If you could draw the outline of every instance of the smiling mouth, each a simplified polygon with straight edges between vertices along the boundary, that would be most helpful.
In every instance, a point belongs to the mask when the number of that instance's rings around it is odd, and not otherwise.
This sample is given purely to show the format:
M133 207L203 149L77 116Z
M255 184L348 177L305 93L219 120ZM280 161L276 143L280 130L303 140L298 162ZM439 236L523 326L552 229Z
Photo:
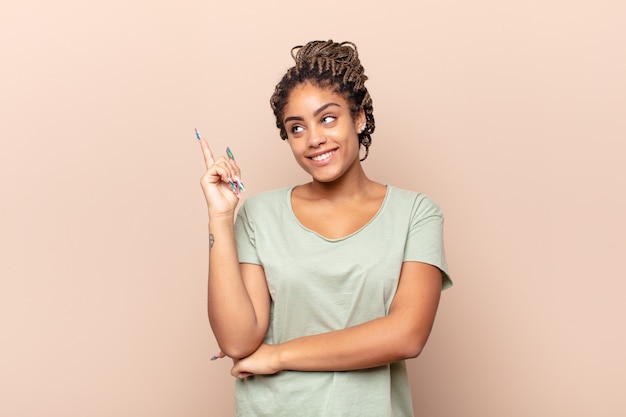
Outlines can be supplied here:
M322 154L311 157L312 160L317 161L324 161L328 159L333 155L335 151L334 150Z

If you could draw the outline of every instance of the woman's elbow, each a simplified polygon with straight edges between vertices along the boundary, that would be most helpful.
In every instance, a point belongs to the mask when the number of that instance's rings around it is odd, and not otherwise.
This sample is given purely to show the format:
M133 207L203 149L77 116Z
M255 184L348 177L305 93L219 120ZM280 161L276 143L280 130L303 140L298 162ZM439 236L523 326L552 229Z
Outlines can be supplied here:
M418 357L421 353L423 349L424 345L425 344L419 343L409 343L405 348L404 354L403 354L405 359L413 359Z
M222 347L220 347L221 351L227 356L232 359L237 360L244 358L252 354L258 347L230 344L232 345L225 345Z
M407 337L406 337L402 344L400 342L401 349L400 356L404 359L413 359L418 357L422 352L427 340L428 336L426 336L421 334L417 335L413 334Z

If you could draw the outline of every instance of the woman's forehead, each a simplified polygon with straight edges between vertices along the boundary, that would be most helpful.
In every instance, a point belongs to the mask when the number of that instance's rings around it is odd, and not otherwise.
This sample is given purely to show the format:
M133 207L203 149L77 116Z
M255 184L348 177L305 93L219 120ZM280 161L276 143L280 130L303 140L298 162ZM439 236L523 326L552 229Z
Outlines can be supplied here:
M333 102L342 107L347 105L347 102L342 95L332 90L331 88L316 86L310 83L305 83L297 86L290 92L284 110L284 112L298 108L316 108L329 102Z

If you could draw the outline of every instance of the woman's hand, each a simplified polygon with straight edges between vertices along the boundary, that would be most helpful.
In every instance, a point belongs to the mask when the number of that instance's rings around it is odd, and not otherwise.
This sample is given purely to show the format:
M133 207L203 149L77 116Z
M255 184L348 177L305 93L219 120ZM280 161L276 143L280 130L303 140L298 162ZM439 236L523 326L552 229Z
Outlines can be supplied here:
M215 159L207 142L202 137L199 141L203 153L207 171L201 178L201 184L207 204L209 212L209 217L214 216L232 215L239 201L239 185L240 170L235 161L224 156Z
M239 360L234 361L234 365L230 372L232 376L242 379L252 375L270 375L281 371L279 366L278 351L278 346L262 343L254 353L247 357Z

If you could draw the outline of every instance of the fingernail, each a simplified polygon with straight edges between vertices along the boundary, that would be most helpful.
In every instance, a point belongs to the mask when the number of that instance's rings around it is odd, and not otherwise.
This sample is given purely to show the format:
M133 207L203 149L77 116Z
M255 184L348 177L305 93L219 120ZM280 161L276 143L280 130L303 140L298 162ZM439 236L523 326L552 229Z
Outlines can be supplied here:
M211 361L215 361L215 360L219 359L219 356L214 356L210 358Z
M230 180L228 181L232 191L236 194L240 193L239 192L239 190L237 186Z
M234 161L235 160L234 156L229 147L227 147L226 150L226 152L229 158Z
M244 185L240 179L236 176L234 178L236 181L241 191L245 191L245 189Z
M201 138L201 137L197 128L194 128L195 132L195 134L198 140L202 139Z

